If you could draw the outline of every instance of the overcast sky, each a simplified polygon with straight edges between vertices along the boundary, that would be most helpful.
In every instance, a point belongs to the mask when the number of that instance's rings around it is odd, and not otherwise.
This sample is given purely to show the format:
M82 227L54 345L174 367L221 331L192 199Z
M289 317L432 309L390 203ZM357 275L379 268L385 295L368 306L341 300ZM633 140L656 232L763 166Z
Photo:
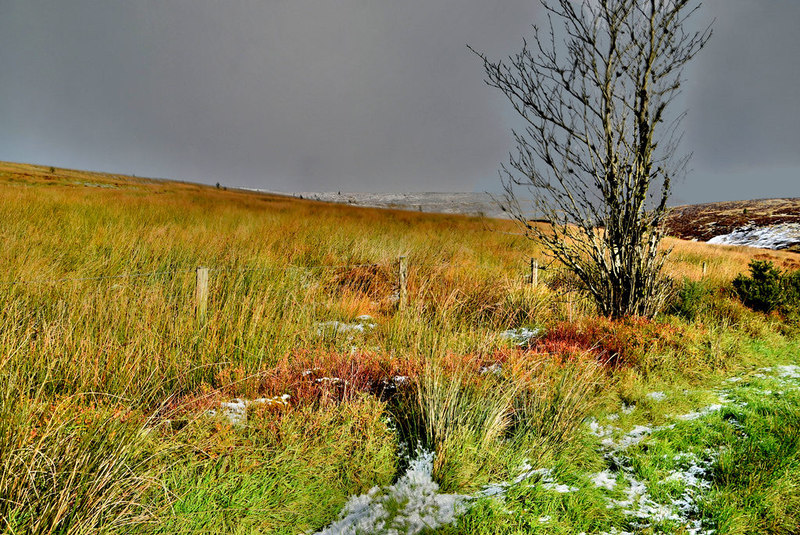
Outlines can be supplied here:
M0 159L283 191L479 191L497 189L497 168L513 147L509 132L515 117L500 95L483 84L482 63L465 48L467 43L497 59L515 52L542 12L533 0L101 0L0 0ZM706 0L698 21L716 19L712 41L687 72L685 145L694 152L690 176L675 188L674 203L800 195L800 0Z

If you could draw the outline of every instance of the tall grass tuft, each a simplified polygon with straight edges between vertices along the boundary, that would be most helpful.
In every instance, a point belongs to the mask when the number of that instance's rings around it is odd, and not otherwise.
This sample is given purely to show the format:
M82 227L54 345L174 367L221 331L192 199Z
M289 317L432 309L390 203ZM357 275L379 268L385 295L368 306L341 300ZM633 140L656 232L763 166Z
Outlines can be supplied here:
M512 402L516 389L515 385L499 379L490 374L475 377L475 366L466 365L460 368L448 369L435 359L428 359L412 385L396 402L393 411L403 438L411 449L422 447L434 451L433 477L444 489L449 490L474 485L490 476L506 433L512 422Z

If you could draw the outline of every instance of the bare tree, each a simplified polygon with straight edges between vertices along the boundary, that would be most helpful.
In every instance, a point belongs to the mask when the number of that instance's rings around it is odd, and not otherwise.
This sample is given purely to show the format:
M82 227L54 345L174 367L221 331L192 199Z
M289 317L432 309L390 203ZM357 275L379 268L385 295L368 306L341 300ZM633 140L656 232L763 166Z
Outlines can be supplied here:
M688 0L541 0L550 21L546 33L534 26L533 42L525 41L522 50L504 61L493 62L479 51L487 76L486 83L502 91L525 122L524 131L514 131L517 149L500 171L508 209L531 237L542 241L553 255L577 275L596 302L601 314L615 318L631 315L652 316L663 306L666 284L660 273L668 253L659 249L672 179L684 173L689 157L676 155L681 136L679 125L684 115L667 109L680 91L684 66L704 47L711 35L710 26L701 31L688 31L687 22L701 6ZM520 187L527 187L536 213L549 223L543 228L529 220L521 206Z

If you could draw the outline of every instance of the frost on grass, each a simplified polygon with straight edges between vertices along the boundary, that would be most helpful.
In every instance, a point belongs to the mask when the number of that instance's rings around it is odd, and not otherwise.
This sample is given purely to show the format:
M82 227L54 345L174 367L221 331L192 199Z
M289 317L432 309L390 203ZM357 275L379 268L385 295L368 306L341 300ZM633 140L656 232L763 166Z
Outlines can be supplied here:
M524 346L530 343L530 340L539 335L541 330L537 328L529 329L525 327L521 327L516 329L509 329L499 334L500 338L507 340L519 346Z
M657 391L655 392L651 392L646 395L646 397L652 400L656 401L660 401L664 400L667 396L664 392Z
M471 497L457 494L440 494L438 485L431 478L434 456L433 452L421 452L411 463L406 473L393 485L383 488L374 487L367 494L352 497L345 506L338 520L317 534L322 535L364 535L373 533L396 534L415 534L427 529L435 529L442 526L455 523L456 519L465 509L465 503Z

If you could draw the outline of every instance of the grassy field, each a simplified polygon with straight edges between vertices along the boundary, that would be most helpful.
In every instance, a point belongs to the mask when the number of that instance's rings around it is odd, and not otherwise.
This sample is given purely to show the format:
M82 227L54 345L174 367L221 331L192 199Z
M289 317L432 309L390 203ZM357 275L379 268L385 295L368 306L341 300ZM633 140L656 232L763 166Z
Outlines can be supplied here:
M677 289L670 308L653 321L635 319L614 323L598 317L567 275L550 264L535 288L526 280L530 257L548 264L542 252L507 221L350 207L197 185L0 162L0 530L9 533L286 533L495 533L797 533L800 522L800 381L798 319L752 312L731 296L730 282L754 256L754 250L672 240L668 272ZM195 316L195 267L210 268L208 316L201 326ZM408 257L408 305L398 308L397 259ZM798 265L798 254L758 251L784 269Z

